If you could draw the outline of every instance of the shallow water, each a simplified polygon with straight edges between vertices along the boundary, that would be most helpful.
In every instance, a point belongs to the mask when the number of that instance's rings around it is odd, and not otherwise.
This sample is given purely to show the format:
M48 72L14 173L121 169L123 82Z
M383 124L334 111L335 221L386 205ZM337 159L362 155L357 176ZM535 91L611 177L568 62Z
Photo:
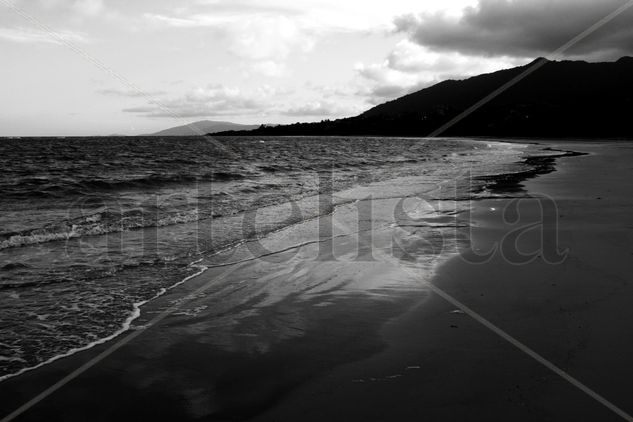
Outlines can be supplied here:
M204 138L43 138L0 141L0 161L4 170L0 177L0 301L0 379L69 352L92 345L127 329L139 312L139 306L201 269L192 263L202 258L216 262L238 259L225 251L231 246L331 212L333 207L349 205L364 195L406 197L447 181L458 181L455 189L433 193L443 200L469 196L472 188L470 177L524 170L517 160L533 149L526 145L490 141L377 138L221 138L222 145ZM410 202L405 211L413 218L424 218L427 204Z

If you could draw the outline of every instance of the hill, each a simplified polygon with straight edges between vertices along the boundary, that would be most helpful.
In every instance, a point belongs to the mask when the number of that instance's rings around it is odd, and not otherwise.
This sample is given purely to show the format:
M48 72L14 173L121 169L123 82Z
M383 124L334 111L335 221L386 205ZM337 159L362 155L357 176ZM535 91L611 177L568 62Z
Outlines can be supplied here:
M630 116L633 109L633 57L624 57L614 62L592 63L581 61L550 61L538 59L540 67L462 120L441 134L445 136L561 137L633 137L633 127L630 123ZM355 117L315 123L298 123L273 127L263 126L255 130L225 133L235 135L364 135L387 136L427 136L491 93L525 72L534 62L527 65L476 76L463 80L449 80L377 106Z
M148 135L149 136L189 136L235 130L249 130L257 128L259 125L246 125L220 121L202 120L204 121L199 121L188 124L167 129Z

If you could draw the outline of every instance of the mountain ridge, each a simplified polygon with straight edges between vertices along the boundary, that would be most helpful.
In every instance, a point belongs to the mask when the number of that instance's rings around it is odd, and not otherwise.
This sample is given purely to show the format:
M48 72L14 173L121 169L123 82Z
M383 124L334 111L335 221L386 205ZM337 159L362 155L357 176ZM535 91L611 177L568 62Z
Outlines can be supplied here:
M310 123L298 123L273 127L262 126L252 131L221 132L220 135L292 135L427 136L490 94L519 77L538 61L539 67L499 94L472 113L447 129L442 136L554 137L633 137L633 126L628 123L630 113L633 109L633 58L625 56L613 62L555 61L539 58L526 65L475 76L461 80L448 80L378 105L354 117Z
M259 125L250 125L240 124L224 121L202 120L183 125L170 128L146 135L147 136L192 136L204 134L211 134L231 130L250 130L259 127Z

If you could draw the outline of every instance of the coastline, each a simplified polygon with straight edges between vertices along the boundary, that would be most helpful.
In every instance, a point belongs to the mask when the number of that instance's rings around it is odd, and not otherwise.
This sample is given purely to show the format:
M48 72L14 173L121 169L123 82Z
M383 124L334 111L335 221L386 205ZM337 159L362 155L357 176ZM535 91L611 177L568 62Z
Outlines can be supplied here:
M425 289L420 289L419 281L395 272L388 266L359 262L351 266L348 260L344 268L294 266L276 274L280 277L289 273L310 279L318 300L290 301L262 310L258 317L268 322L267 331L276 332L268 341L254 341L253 331L258 325L246 324L241 331L242 342L254 352L275 348L267 357L256 353L234 354L208 350L206 356L194 350L202 344L217 346L218 339L204 334L217 327L208 324L203 302L189 306L193 313L165 321L166 330L151 333L131 347L126 346L96 369L72 382L74 388L60 392L20 420L33 420L46 416L49 420L64 419L59 410L77 405L78 400L86 401L81 407L98 409L110 417L154 417L159 420L186 416L192 420L211 414L213 420L260 418L290 420L299 414L304 419L320 419L330 412L339 418L345 415L377 420L392 416L404 419L422 415L445 414L468 416L473 405L455 406L451 394L460 403L467 388L459 372L474 363L486 363L492 354L510 358L507 373L512 373L513 364L529 373L532 369L513 350L454 310ZM103 344L78 356L65 359L0 385L0 391L7 399L2 410L35 394L104 349ZM454 258L442 267L434 279L451 292L464 293L463 279L474 278L480 284L486 275L471 273L471 269L458 269ZM500 224L487 219L486 207L509 199L501 198L474 202L473 220L490 224L474 235L482 239ZM231 275L235 289L250 288L239 281L267 272L280 262L265 262L239 269ZM140 324L169 305L176 298L168 293L153 303L149 313L141 317ZM228 394L219 398L223 405L215 408L218 393L204 389L204 379L219 379ZM359 251L344 237L331 239L334 250L343 255ZM222 268L215 267L188 283L189 290L222 273ZM121 405L120 409L107 409L94 397L95 388ZM372 291L372 301L363 301L366 307L351 314L349 305L359 305L358 294L369 287ZM525 182L528 192L539 191L543 185L541 177ZM308 255L320 252L317 245L303 245L301 253ZM284 315L304 315L304 319L277 324ZM481 335L490 337L491 348L478 349ZM464 359L456 352L469 348L475 352L475 358ZM373 396L375 405L360 409L355 405ZM352 276L360 285L344 285L339 277ZM204 368L205 362L223 362L224 368ZM421 331L420 338L433 340L417 342L410 335ZM483 375L469 368L471 381ZM92 394L81 391L81 385L92 385ZM373 242L387 241L374 231ZM494 410L512 411L515 406L511 404ZM241 304L233 303L226 308L240 311ZM343 290L339 298L329 293L332 289ZM168 387L177 387L178 394L170 396ZM561 173L557 172L545 175L556 180ZM461 336L466 328L477 334ZM487 286L484 282L482 289L495 290L497 286ZM317 280L330 277L330 284ZM384 284L385 278L398 282ZM478 398L488 395L478 390ZM148 367L159 361L155 370ZM423 402L416 394L428 397ZM496 391L488 384L490 395ZM446 368L452 377L448 382ZM502 295L497 301L509 299Z
M34 366L23 368L16 372L0 376L0 383L4 381L21 375L27 372L32 371L50 364L60 359L69 357L81 352L89 350L99 345L105 344L130 331L133 326L133 322L141 316L141 307L160 297L172 289L204 273L208 268L196 265L202 260L200 259L188 264L192 269L197 267L199 271L185 277L167 288L163 288L156 293L152 298L134 303L132 309L120 328L108 336L96 340L82 347L71 349L65 353L53 356L53 357Z
M626 412L632 412L629 391L633 371L627 361L633 346L630 336L633 313L627 299L633 291L633 283L628 282L630 248L623 247L622 238L633 238L630 233L631 187L622 182L632 173L626 161L633 155L633 147L621 144L554 142L561 149L589 152L586 156L558 159L555 171L523 182L526 191L532 195L546 195L556 200L559 214L559 246L570 251L565 262L553 265L538 256L523 265L512 264L498 255L486 262L473 265L467 257L476 248L486 250L511 230L497 211L514 200L509 198L489 199L473 202L473 249L444 263L432 281L441 289ZM367 420L503 420L530 421L623 420L618 415L437 295L432 293L427 301L386 325L382 333L391 346L380 354L342 367L296 394L256 420L290 420L301 415L302 420L320 420L329 418ZM520 247L534 248L536 239L529 236L519 242ZM523 211L527 221L536 218L529 205ZM627 227L627 234L617 234L621 226ZM616 207L612 209L605 208L606 200ZM594 218L605 210L607 215Z
M84 414L89 410L106 418L144 418L194 420L205 415L213 420L246 419L263 411L300 384L339 365L373 355L387 346L377 333L384 322L395 317L426 296L427 292L418 288L417 281L395 273L387 264L357 259L364 251L356 246L356 230L347 235L333 234L327 253L335 254L339 262L321 256L320 243L298 243L296 248L288 248L288 233L277 232L267 237L265 247L286 252L276 254L271 260L247 260L228 266L202 262L209 269L174 291L168 291L147 306L134 324L141 327L185 297L189 299L186 305L130 344L123 345L118 351L22 416L17 420L64 420L70 411ZM0 383L0 392L5 398L0 406L3 415L10 413L14 403L23 403L77 368L106 352L111 344L102 344ZM336 217L351 224L356 216L353 204L346 204ZM310 220L302 230L294 233L298 240L319 229L317 220ZM238 303L231 293L251 288L252 303ZM384 229L375 234L374 241L388 243L392 232ZM385 199L393 204L381 208L389 212L397 199ZM232 255L248 254L250 250L244 247ZM208 290L209 295L197 294L201 289ZM110 402L121 404L119 408L111 408ZM297 292L285 297L288 288ZM108 403L101 402L100 397L109 397ZM284 370L290 361L292 370ZM278 288L283 296L276 297ZM315 361L313 353L320 354Z
M257 233L247 233L246 237L228 246L224 246L212 255L203 252L208 249L209 243L213 246L213 238L223 238L223 234L206 226L190 227L198 230L202 234L203 242L202 254L194 255L194 257L201 256L211 257L216 256L228 256L246 252L240 260L223 259L218 263L213 258L209 260L211 267L225 267L271 255L266 251L254 251L247 246L250 242L257 244L259 239L267 236L274 237L280 232L285 233L292 232L293 225L299 227L306 223L310 224L323 212L319 196L307 196L300 199L297 203L301 215L295 217L295 209L292 210L292 216L284 221L279 223L264 225L264 230ZM106 332L101 336L93 336L89 342L65 349L61 348L55 355L51 355L38 363L9 373L4 371L2 379L7 379L35 368L41 367L49 363L72 354L89 349L94 346L115 338L129 330L131 322L138 317L139 304L145 305L160 296L166 291L178 286L191 277L183 275L179 278L175 278L167 283L158 290L148 291L146 296L136 298L134 302L129 303L129 310L120 321L120 326ZM356 204L362 199L363 195L376 194L380 197L386 193L370 189L361 182L355 188L340 190L344 184L334 191L334 186L328 186L326 192L332 192L334 195L329 203L325 205L325 215L330 214L334 209ZM272 255L279 253L287 249L296 249L307 244L321 242L321 240L306 241L306 239L319 239L320 234L311 229L313 233L302 233L299 229L299 236L293 235L294 242L287 240L281 239L273 249ZM390 190L386 196L394 195L398 198L408 197L412 194L418 194L418 186L411 186L403 191L399 186L389 186L393 183L398 184L397 179L392 179L397 175L410 173L401 170L395 172L391 179L383 180L379 174L370 185L387 185L383 188ZM216 223L216 228L226 226L234 230L241 225L242 232L251 230L242 223L252 223L251 218L256 215L247 215L241 217L237 215ZM285 213L286 204L280 204L258 209L258 213L264 214L264 220L276 221L273 216ZM415 177L420 178L420 186L426 189L430 186L435 186L440 179L447 176L432 177L427 181L424 176L420 176L414 171ZM479 153L490 154L486 148L494 148L492 144L504 144L490 140L484 144L477 142L474 150L480 149ZM443 166L446 161L459 160L458 154L452 153L449 159L439 159L441 163L435 162L435 166ZM503 146L500 150L502 155L509 152L511 156L516 154L517 148ZM449 150L455 148L453 144L458 145L464 141L465 145L474 143L467 139L449 142ZM177 265L183 265L189 268L196 265L186 258ZM130 237L144 238L145 232L141 231L140 236L138 232ZM440 146L434 146L441 150L448 147L442 141ZM185 251L191 244L180 244ZM131 277L128 283L134 283L135 279ZM153 233L147 233L148 237L152 239ZM450 178L451 171L449 167L448 174ZM133 242L133 239L126 239L126 241ZM412 182L404 180L405 184ZM422 162L428 161L423 157ZM17 362L26 362L22 359ZM441 157L449 157L448 154ZM436 167L434 174L438 172ZM367 212L366 206L363 212ZM453 188L447 185L448 189ZM439 171L443 174L447 172ZM179 256L177 252L174 256ZM186 226L183 230L187 230Z

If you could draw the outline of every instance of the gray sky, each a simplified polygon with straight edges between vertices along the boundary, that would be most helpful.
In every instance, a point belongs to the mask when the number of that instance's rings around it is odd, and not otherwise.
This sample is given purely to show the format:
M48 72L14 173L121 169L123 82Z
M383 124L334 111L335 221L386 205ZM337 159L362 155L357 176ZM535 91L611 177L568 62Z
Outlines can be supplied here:
M323 0L189 0L0 0L0 93L0 136L122 134L141 134L197 120L225 120L243 123L284 123L338 118L357 114L372 106L448 78L458 78L523 64L553 50L619 6L624 0L404 0L375 1ZM633 52L633 8L629 10L569 52L569 59L610 60ZM18 12L7 6L6 1L18 8ZM145 96L131 88L138 87Z

